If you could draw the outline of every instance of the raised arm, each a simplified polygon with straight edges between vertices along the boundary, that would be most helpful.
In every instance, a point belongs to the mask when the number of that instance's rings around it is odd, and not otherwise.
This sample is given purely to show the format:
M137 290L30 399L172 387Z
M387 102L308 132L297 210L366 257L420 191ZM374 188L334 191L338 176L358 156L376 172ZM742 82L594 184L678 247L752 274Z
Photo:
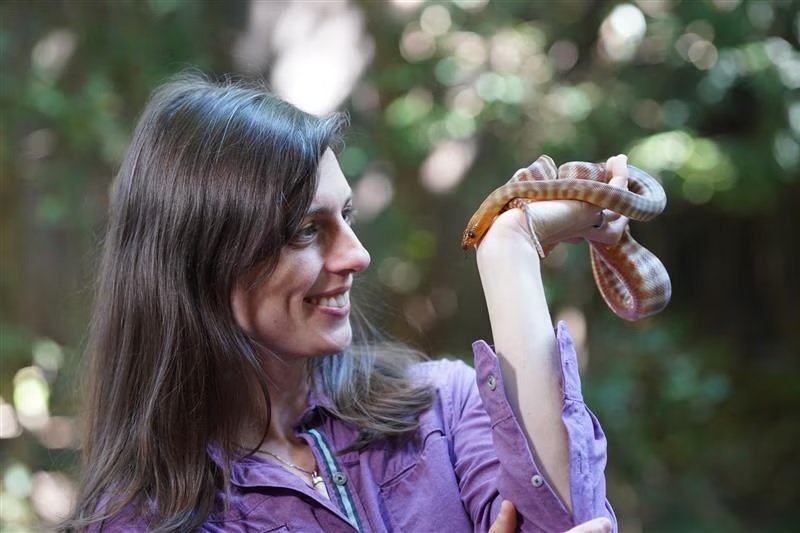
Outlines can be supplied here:
M542 282L540 259L532 243L524 211L512 208L497 218L477 249L477 261L488 308L493 337L508 400L527 439L539 468L568 509L572 510L570 483L570 453L567 432L562 419L564 397L559 349ZM548 201L533 204L529 207L537 236L544 246L555 242L584 238L609 244L618 240L628 220L610 213L605 216L606 223L600 228L593 227L601 218L600 209L584 203L572 201ZM608 160L607 169L616 177L612 184L624 187L627 174L625 156L617 156Z

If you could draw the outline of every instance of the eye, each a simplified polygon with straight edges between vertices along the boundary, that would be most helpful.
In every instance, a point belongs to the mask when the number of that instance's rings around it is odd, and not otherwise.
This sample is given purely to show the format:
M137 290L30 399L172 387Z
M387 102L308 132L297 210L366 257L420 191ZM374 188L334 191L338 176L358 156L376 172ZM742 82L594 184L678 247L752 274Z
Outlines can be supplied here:
M343 209L342 213L342 217L348 225L352 226L355 222L357 214L357 212L353 206L349 205Z
M319 231L317 225L313 223L308 223L301 227L295 234L292 238L292 244L299 245L307 244L315 239Z

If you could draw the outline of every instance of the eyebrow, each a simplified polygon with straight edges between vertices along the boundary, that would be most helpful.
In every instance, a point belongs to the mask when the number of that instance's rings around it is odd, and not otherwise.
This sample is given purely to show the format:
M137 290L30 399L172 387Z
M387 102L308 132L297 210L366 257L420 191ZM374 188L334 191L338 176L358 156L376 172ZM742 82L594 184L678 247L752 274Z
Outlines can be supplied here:
M322 206L312 207L308 211L305 216L313 219L317 215L330 213L335 210L329 208L329 206L323 205ZM351 192L347 197L343 204L343 208L347 206L353 202L353 196Z

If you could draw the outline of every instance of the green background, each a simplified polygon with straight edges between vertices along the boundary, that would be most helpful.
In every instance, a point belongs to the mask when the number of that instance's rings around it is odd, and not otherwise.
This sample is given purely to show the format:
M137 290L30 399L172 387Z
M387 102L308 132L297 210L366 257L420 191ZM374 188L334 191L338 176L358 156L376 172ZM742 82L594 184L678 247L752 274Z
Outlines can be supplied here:
M277 35L298 46L335 26L338 43L352 39L365 55L340 64L358 73L339 108L350 111L352 126L341 161L359 199L371 199L357 229L372 254L372 265L359 284L361 306L391 334L435 356L470 358L470 341L490 335L473 256L458 247L463 225L486 194L543 152L557 160L600 160L621 152L662 180L670 201L665 213L649 224L632 224L633 235L661 258L673 278L673 301L663 314L637 323L625 323L609 312L594 287L585 246L560 246L546 262L546 285L554 316L567 320L580 348L587 401L602 422L609 441L608 490L624 531L790 531L800 519L800 303L800 220L800 69L798 1L761 0L519 1L297 2L261 12L246 1L1 1L0 5L0 398L0 527L11 532L46 527L68 502L77 458L80 356L90 303L91 279L104 224L108 189L148 93L168 76L191 66L214 74L245 72L273 80L282 54ZM325 94L330 78L322 70L310 88ZM330 20L348 20L356 25L330 25Z

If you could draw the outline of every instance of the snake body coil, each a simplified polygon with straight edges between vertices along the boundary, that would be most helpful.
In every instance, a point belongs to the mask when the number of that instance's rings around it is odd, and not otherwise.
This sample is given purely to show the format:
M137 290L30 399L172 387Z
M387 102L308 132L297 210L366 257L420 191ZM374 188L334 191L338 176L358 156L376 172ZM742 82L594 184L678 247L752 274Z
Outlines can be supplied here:
M523 202L553 200L580 200L621 214L638 221L650 220L662 212L666 205L666 196L659 182L640 169L629 165L628 190L608 185L610 178L603 164L584 162L568 162L557 168L549 156L543 155L528 167L517 171L508 183L493 191L484 201L470 220L464 232L462 248L476 247L498 214L510 208L519 207ZM619 316L627 320L637 320L657 313L665 308L671 298L671 283L665 267L657 257L634 240L626 228L619 243L609 246L590 242L591 264L596 283L607 305Z

